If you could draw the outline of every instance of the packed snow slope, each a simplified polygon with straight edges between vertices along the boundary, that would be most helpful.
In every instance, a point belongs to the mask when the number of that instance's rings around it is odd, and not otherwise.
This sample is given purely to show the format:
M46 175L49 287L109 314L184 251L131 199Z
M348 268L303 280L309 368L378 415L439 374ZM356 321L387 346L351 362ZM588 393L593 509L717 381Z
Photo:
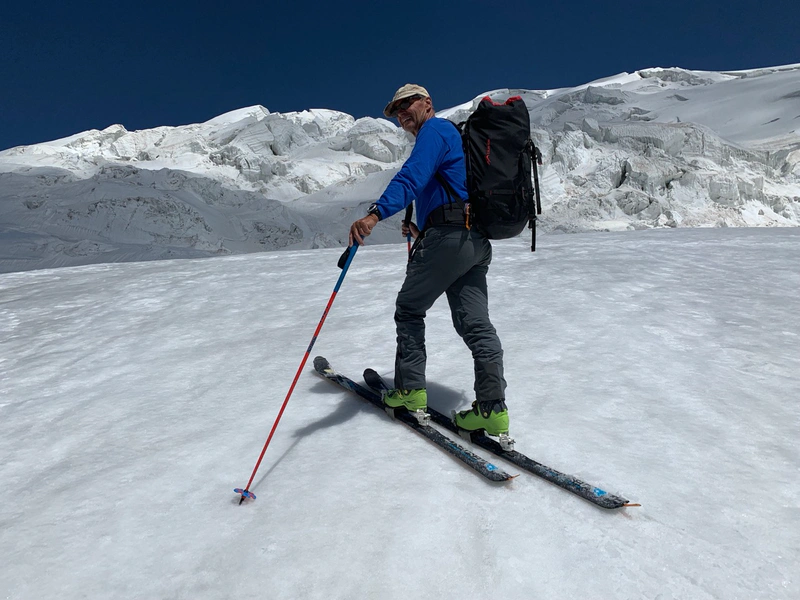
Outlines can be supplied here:
M294 251L219 258L98 265L0 275L0 598L11 600L263 598L273 600L537 599L796 600L800 595L800 404L800 294L800 229L790 228L684 229L545 237L534 255L523 238L496 243L489 279L492 317L505 347L511 429L520 450L541 461L643 505L608 512L525 472L507 484L493 485L382 412L305 369L251 488L259 499L241 506L232 488L245 486L339 274L337 249ZM393 301L405 271L405 246L368 244L357 253L313 350L356 379L368 365L391 378L394 353ZM430 403L443 412L468 406L473 397L471 356L452 329L446 301L440 300L427 315Z
M413 140L389 121L320 110L281 114L256 106L230 112L202 124L129 132L121 125L85 132L64 139L0 152L0 271L121 261L212 256L270 250L341 246L345 241L349 224L375 200L408 155ZM800 64L781 67L725 73L659 68L627 73L574 88L547 91L499 90L488 93L498 101L522 94L531 114L532 132L544 155L542 231L570 232L695 226L800 225ZM379 226L372 240L379 242L397 241L398 216ZM483 94L474 100L439 114L463 121Z

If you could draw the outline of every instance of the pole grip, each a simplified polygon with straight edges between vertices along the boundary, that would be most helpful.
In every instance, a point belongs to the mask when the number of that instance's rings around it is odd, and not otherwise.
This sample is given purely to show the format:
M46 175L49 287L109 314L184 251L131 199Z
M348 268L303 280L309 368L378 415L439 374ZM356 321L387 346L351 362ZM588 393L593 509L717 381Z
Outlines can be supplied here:
M409 229L413 213L413 204L410 203L406 208L404 219L404 225ZM409 261L411 260L412 253L412 249L410 229L407 235L407 245L408 249Z

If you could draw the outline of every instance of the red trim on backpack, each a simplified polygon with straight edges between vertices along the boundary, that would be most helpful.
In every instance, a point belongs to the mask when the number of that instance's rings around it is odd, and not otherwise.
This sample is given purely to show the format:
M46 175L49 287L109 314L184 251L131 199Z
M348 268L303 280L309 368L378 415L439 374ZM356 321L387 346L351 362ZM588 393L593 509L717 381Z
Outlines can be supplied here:
M486 143L486 149L485 158L487 165L491 164L490 157L490 150L491 142L490 138L487 138Z
M522 100L522 97L519 95L512 97L508 98L505 103L500 104L493 101L490 96L486 95L482 100L490 103L494 106L500 106L509 105L516 101Z

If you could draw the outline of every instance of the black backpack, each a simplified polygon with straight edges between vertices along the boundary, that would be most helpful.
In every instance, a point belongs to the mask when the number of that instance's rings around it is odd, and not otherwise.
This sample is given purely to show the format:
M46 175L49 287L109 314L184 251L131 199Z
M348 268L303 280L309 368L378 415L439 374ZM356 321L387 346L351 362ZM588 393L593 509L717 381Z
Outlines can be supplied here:
M531 251L535 251L535 228L537 215L541 213L541 206L537 164L541 164L541 153L530 138L530 121L526 105L520 96L511 97L503 104L496 104L488 96L482 99L474 113L464 122L456 126L461 134L466 164L468 200L468 227L474 227L490 239L506 239L520 234L527 224L532 231ZM458 200L452 187L438 172L436 176L452 200Z

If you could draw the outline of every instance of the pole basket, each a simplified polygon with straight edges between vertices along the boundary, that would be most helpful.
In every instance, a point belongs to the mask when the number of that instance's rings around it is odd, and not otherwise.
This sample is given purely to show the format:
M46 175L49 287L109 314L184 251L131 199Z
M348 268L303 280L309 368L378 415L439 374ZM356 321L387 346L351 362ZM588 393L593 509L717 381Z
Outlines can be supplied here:
M239 488L235 488L233 491L241 495L240 504L246 499L256 500L256 495L249 491Z

